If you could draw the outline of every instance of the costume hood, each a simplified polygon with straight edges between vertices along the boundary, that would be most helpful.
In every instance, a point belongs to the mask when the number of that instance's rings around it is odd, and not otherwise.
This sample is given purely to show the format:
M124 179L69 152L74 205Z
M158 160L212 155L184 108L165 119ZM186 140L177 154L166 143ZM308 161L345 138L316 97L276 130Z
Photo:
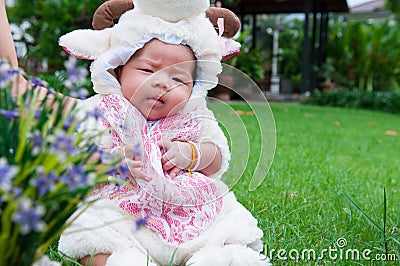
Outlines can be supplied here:
M152 39L156 38L167 43L188 45L193 51L198 61L195 85L192 96L205 96L208 90L214 87L218 82L218 75L222 69L220 61L224 57L230 56L238 52L240 45L236 42L230 39L239 29L240 23L237 17L229 10L220 8L210 7L208 0L134 0L110 0L105 3L96 11L93 22L94 30L90 29L75 30L61 37L59 43L69 54L82 59L93 60L91 67L91 76L94 87L94 91L100 94L122 94L120 85L114 74L114 68L125 64L134 53ZM117 24L113 26L113 19L121 15ZM219 34L214 28L219 27Z

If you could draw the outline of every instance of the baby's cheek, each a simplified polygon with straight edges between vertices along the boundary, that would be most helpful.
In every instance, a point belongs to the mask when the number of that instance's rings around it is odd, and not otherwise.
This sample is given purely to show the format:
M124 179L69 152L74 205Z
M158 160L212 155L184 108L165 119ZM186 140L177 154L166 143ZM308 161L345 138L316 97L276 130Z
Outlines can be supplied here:
M131 101L131 99L132 99L134 95L134 91L133 90L129 90L129 89L125 91L124 96L127 100Z
M190 95L185 95L179 98L177 98L176 103L176 110L177 108L180 112L180 110L184 109L184 108L188 102L189 100Z

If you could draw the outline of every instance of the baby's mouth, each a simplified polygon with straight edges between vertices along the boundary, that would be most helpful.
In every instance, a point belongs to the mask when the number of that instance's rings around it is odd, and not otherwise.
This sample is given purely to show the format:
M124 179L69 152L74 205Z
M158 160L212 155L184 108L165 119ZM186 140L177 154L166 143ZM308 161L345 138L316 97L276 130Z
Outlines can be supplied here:
M158 96L154 97L148 98L148 101L155 107L160 107L160 106L164 105L165 102L163 98L161 97L163 96Z

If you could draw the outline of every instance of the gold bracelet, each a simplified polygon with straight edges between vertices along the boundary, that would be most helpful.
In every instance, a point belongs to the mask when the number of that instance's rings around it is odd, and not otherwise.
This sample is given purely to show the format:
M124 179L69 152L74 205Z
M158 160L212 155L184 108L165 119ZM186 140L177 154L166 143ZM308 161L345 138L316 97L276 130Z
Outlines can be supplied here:
M188 173L190 177L193 177L191 170L192 167L194 166L196 158L196 152L195 147L193 142L189 141L186 143L189 143L191 147L192 151L192 154L191 163L187 170L188 170Z

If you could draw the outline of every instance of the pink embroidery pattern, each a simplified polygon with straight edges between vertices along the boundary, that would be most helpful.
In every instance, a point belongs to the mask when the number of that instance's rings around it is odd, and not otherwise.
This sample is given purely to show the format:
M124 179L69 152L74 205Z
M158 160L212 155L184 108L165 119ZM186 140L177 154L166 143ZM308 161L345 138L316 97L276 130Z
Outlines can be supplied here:
M158 141L164 138L185 141L190 140L194 142L198 141L203 121L208 111L199 108L189 113L181 113L159 120L150 129L144 116L124 98L118 95L109 95L104 97L98 108L103 113L103 125L111 130L112 137L114 146L138 144L143 148L143 170L148 176L152 177L152 181L148 182L138 179L138 186L134 191L126 186L121 188L114 185L105 186L101 191L101 195L109 198L134 217L142 218L148 215L149 219L148 227L159 232L164 239L171 243L179 244L192 239L198 236L211 225L222 206L222 198L220 189L214 184L212 179L195 171L192 178L184 171L173 180L162 170L161 158L162 153L157 145Z

